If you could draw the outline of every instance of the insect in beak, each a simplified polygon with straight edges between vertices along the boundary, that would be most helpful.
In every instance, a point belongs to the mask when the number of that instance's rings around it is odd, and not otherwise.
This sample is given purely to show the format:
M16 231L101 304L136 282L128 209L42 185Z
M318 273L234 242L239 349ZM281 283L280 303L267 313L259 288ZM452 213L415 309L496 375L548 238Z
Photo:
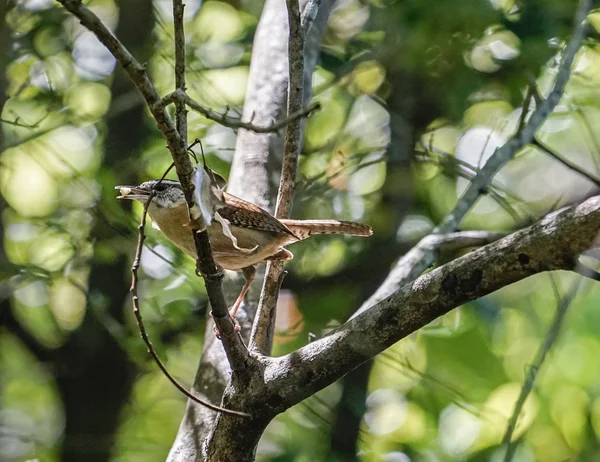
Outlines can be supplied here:
M139 188L135 186L126 186L122 185L120 186L115 186L115 190L119 190L120 194L116 199L126 199L143 201L147 200L150 194L149 191L144 190Z

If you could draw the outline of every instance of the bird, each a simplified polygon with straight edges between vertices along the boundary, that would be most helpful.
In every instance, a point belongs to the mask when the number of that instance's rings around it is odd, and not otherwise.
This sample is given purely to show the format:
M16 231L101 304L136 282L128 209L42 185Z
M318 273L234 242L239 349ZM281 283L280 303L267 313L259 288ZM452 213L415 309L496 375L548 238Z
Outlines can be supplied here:
M293 259L293 255L285 246L299 242L317 234L332 234L368 237L373 234L372 228L365 224L331 219L327 220L310 220L278 219L265 210L254 204L226 192L222 191L222 201L216 209L215 218L207 228L209 239L214 260L223 269L243 272L245 283L230 312L235 325L235 316L249 289L255 278L256 271L255 266L266 261L285 261ZM154 192L147 210L154 228L160 230L175 246L196 260L197 256L194 240L189 225L190 220L187 203L180 182L165 179L147 181L135 186L114 186L120 193L118 199L135 200L145 204Z

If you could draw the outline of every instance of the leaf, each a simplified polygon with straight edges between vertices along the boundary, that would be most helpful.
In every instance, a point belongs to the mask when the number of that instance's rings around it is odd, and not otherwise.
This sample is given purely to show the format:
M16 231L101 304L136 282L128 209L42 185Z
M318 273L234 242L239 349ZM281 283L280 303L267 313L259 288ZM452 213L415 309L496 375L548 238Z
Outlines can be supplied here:
M235 249L239 250L245 253L250 253L257 249L258 245L253 248L249 249L239 247L237 243L237 238L233 234L231 230L231 225L230 221L221 216L217 211L214 215L214 219L221 224L223 233L226 236L231 240L233 245Z
M212 223L215 213L215 208L223 204L223 190L226 185L225 180L209 168L205 167L196 171L192 181L195 185L194 194L194 205L190 211L191 219L191 228L198 230L204 230Z

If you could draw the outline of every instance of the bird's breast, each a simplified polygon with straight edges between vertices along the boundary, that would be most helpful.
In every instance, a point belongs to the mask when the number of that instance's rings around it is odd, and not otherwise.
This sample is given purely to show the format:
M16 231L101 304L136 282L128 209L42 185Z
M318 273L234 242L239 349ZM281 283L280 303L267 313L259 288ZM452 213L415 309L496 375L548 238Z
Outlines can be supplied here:
M231 227L231 232L237 242L235 245L232 239L228 236L224 234L220 223L214 222L208 229L211 246L215 260L219 265L226 269L233 270L237 270L260 263L269 257L277 253L283 245L288 244L287 239L275 233L260 231L248 228L235 227Z
M235 246L232 239L223 233L223 228L219 222L214 221L208 229L211 247L216 263L226 270L240 270L246 267L258 264L278 252L282 246L289 244L291 239L287 236L267 231L231 226L231 233L237 242ZM151 204L148 211L153 221L163 234L181 250L195 259L196 255L195 245L190 228L186 226L189 220L187 206L171 208L161 208Z

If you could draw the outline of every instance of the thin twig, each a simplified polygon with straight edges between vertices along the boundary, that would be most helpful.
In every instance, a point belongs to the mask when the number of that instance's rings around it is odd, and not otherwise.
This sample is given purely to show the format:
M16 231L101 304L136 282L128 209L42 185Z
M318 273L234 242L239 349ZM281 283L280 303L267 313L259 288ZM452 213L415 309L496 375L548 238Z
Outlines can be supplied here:
M519 121L517 129L517 133L521 132L525 124L527 116L534 93L537 93L536 86L535 88L535 82L528 86L527 92L522 106L522 112Z
M302 110L304 69L304 37L301 25L300 10L298 0L287 0L289 23L289 70L288 103L287 114L294 114ZM281 177L275 214L277 218L285 218L289 217L293 200L298 162L301 149L301 119L297 118L286 126Z
M175 51L175 85L177 90L185 92L186 88L185 74L186 68L185 43L184 18L184 10L185 6L182 0L173 0L174 33ZM187 147L187 115L185 102L181 101L175 101L175 109L176 127L183 142Z
M430 162L440 167L445 174L453 174L461 177L469 181L471 181L479 171L479 169L466 162L432 147L429 150L417 153L414 159L418 162ZM482 194L485 193L509 214L517 224L524 222L519 213L504 196L506 196L514 201L523 202L508 191L501 188L490 183ZM529 215L530 220L535 218Z
M286 118L265 126L258 126L250 122L242 122L239 118L230 116L226 113L222 114L204 106L194 100L184 91L179 89L167 95L163 99L163 104L167 106L172 103L183 102L193 110L203 115L207 118L227 127L235 129L241 128L258 133L270 133L275 132L300 119L307 117L320 108L320 103L316 102L304 108L300 107L296 110L290 113Z
M35 129L39 128L40 124L49 116L50 112L45 113L39 120L31 124L26 124L21 122L20 117L16 117L13 121L4 118L0 118L0 122L5 124L23 128L31 129Z
M579 174L600 188L600 179L589 173L572 162L560 156L553 151L546 145L538 139L534 138L531 144L539 149L571 170Z
M232 415L246 417L252 417L245 413L231 410L220 407L196 397L178 382L169 372L158 356L147 334L142 317L140 309L138 291L138 270L140 266L141 257L145 235L144 231L148 208L154 195L154 190L152 190L148 199L144 205L142 216L138 229L138 241L136 249L135 256L131 269L132 279L130 289L132 296L133 311L142 338L148 349L149 353L165 376L176 388L188 398L193 401L212 410Z
M269 262L250 338L250 348L255 349L263 354L269 354L272 343L275 320L275 310L278 296L283 276L283 262ZM300 5L298 0L286 0L288 14L289 32L288 36L289 66L288 102L287 109L288 116L302 110L303 97L304 69L304 36L301 21ZM297 118L286 125L282 168L275 215L278 218L288 218L290 214L295 190L298 161L301 149L301 119Z
M584 278L578 278L567 294L558 300L557 308L553 319L543 343L540 348L533 363L528 370L519 396L515 404L515 407L509 421L502 443L506 448L504 462L510 462L516 450L517 445L511 441L520 414L523 406L526 400L533 388L535 380L544 361L548 352L553 345L557 337L568 309L576 295ZM553 278L550 277L556 291L558 291Z
M527 78L529 82L529 88L531 92L534 101L536 105L537 106L543 102L543 99L539 93L537 84L536 79L534 74L530 72L527 72Z

